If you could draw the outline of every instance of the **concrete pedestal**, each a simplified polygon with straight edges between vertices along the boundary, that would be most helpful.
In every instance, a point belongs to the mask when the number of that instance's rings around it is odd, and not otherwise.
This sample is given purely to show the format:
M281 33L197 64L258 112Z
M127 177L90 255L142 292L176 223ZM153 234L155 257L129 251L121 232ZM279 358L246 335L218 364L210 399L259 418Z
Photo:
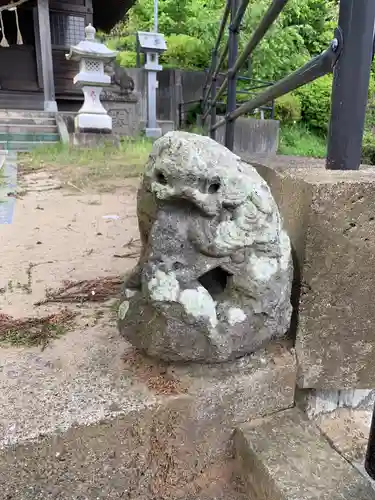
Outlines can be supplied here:
M79 113L75 118L75 131L89 131L91 132L96 131L99 133L108 132L109 134L112 130L112 119L109 115L105 114L99 114Z
M298 362L298 385L302 388L310 388L322 390L353 389L373 389L375 385L374 357L375 331L373 326L375 322L374 294L375 284L374 268L375 264L375 167L364 168L358 171L327 171L324 167L324 162L296 159L292 167L292 159L285 162L276 158L267 160L257 167L260 174L268 181L283 218L295 252L296 275L295 301L299 308L296 347Z

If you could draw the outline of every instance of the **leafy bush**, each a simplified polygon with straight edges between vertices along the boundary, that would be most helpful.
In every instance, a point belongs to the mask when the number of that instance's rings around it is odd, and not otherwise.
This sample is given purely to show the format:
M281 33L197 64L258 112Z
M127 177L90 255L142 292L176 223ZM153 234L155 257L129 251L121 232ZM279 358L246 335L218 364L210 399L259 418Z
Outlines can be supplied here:
M370 130L366 130L364 134L362 146L362 162L366 164L368 164L375 165L375 138L374 134Z
M186 110L185 111L185 123L182 125L189 127L196 126L198 117L201 113L201 104L199 103L195 103L197 104L190 105L188 109Z
M302 110L300 98L294 94L290 93L281 97L275 101L275 117L279 120L284 123L293 123L301 120L301 116Z
M301 123L299 123L292 125L282 125L280 130L279 153L285 155L292 155L308 157L321 158L325 157L326 153L326 139L319 134L316 134Z
M116 60L119 65L123 67L128 68L136 67L136 52L130 51L121 51L117 56Z
M114 37L107 40L105 40L106 45L111 49L113 50L126 51L135 51L136 47L136 40L135 36L129 36L124 36Z
M328 75L298 89L296 93L300 98L302 110L302 119L308 127L315 129L320 132L326 133L328 129L330 114L332 83L332 75Z
M198 69L204 67L209 64L210 52L205 45L200 39L188 35L181 34L177 35L171 35L166 38L167 48L166 52L161 56L161 63L169 67L188 69Z
M375 78L374 73L371 73L370 83L369 86L368 101L366 117L366 128L371 128L375 126Z

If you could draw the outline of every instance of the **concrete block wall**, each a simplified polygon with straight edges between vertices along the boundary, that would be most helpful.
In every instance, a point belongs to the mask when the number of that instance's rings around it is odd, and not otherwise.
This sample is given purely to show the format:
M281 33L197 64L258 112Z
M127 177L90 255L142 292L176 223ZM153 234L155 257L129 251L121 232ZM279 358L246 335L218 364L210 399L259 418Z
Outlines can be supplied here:
M246 117L241 117L236 120L235 126L234 147L234 151L240 156L248 154L276 154L278 148L279 134L279 122L276 120L263 120ZM217 129L216 136L216 140L223 145L225 144L225 125ZM217 121L224 117L218 116Z

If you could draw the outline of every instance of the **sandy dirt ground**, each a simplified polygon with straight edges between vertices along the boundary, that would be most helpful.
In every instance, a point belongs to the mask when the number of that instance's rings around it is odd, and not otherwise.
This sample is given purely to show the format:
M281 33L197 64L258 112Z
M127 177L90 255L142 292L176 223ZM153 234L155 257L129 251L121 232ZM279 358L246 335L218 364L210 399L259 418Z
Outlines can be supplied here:
M110 193L93 194L75 190L69 191L62 186L58 179L44 171L27 175L21 180L20 195L16 202L12 224L0 226L1 257L0 262L0 312L19 318L30 316L38 316L60 309L62 304L52 304L36 307L35 303L45 298L46 290L59 288L65 280L75 281L99 278L107 276L121 276L135 265L139 248L138 230L136 214L136 193L139 179L125 180L122 188ZM130 254L130 257L118 257Z
M94 194L64 189L58 179L44 171L25 176L19 189L22 194L17 200L12 224L0 226L2 253L0 261L0 314L12 316L17 319L46 316L66 307L78 314L73 325L62 339L52 341L43 354L39 346L30 348L1 347L5 379L3 383L7 389L2 391L2 397L13 411L17 411L16 399L29 414L28 423L39 414L34 408L40 404L37 394L46 392L43 388L38 392L35 380L39 377L42 385L51 380L57 381L52 391L55 396L49 396L42 413L47 415L47 420L56 423L56 399L67 406L69 415L73 410L68 406L80 399L72 387L77 381L86 411L101 411L122 378L113 376L113 372L122 370L122 357L127 345L116 333L114 321L103 327L111 315L115 317L108 301L82 304L64 303L35 304L45 299L48 289L59 289L66 280L74 282L115 276L120 277L135 265L140 247L136 211L136 195L139 179L126 180L123 187L111 193ZM238 500L247 498L240 485L232 483L233 470L227 463L212 466L205 470L192 482L185 486L184 498L194 500ZM16 416L6 418L12 422L17 420L22 439L26 433ZM102 356L107 351L114 354L109 367L100 365L108 360L110 355ZM93 393L83 390L85 376L90 378L86 385L93 388ZM103 396L100 389L110 383L111 390ZM25 369L28 373L19 375L23 360L27 361ZM100 322L96 325L95 318L99 309L103 313ZM20 438L8 429L5 435ZM56 397L60 389L63 395ZM65 378L63 384L58 376ZM66 413L64 407L59 413Z

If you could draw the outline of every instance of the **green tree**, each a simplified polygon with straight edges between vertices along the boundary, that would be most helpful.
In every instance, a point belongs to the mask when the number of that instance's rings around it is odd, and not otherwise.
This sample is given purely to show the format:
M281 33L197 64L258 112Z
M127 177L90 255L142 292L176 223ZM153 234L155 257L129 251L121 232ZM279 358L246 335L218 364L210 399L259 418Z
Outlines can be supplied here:
M298 67L311 57L325 48L332 37L337 11L337 4L332 0L290 0L283 12L253 55L251 63L252 77L270 80L278 79ZM168 64L190 68L203 69L209 62L226 0L159 0L159 31L165 34L169 48L163 60ZM125 19L114 29L113 34L120 38L132 35L139 30L153 30L153 0L138 0ZM240 40L240 48L243 48L270 4L270 0L251 0L243 22ZM127 46L125 50L135 50ZM185 46L185 55L183 42L187 42ZM173 37L169 43L169 37Z

